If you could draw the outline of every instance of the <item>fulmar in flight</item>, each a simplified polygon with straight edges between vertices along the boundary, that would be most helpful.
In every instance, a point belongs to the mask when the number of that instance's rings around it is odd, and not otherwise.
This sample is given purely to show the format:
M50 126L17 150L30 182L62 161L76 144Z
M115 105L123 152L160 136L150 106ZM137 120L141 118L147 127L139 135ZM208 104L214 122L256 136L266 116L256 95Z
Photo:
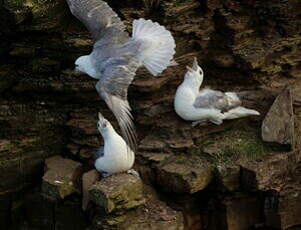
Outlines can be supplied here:
M177 114L185 120L193 121L193 127L199 123L209 121L215 124L219 125L223 123L223 120L232 119L254 115L261 115L256 110L248 109L241 106L241 101L237 93L233 92L223 92L206 88L200 90L203 80L204 74L202 68L198 64L196 57L192 67L187 67L188 71L185 75L184 80L178 88L174 100L174 107Z
M136 149L136 136L131 113L131 109L127 99L127 94L128 88L134 78L136 72L139 67L145 66L152 75L156 76L162 72L169 66L174 65L173 58L175 51L175 42L171 33L158 23L143 19L135 20L134 19L132 37L125 30L125 25L118 16L109 6L107 3L101 0L66 0L73 15L81 21L92 34L93 42L93 51L88 55L79 57L75 63L77 71L86 73L91 77L99 80L95 86L100 96L106 103L115 116L121 128L121 130L126 141L132 149Z

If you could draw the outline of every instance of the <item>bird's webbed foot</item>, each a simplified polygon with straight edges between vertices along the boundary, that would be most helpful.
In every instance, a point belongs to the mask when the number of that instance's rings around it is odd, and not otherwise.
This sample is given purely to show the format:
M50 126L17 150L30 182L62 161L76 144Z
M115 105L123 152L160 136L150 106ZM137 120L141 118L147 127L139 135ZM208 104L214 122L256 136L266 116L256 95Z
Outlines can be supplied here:
M104 172L101 173L102 177L104 177L105 178L111 176L112 174Z
M208 122L207 121L207 119L202 119L200 120L199 120L192 122L191 126L194 127L200 124Z
M129 174L131 174L137 177L140 177L139 173L135 170L133 169L131 169L126 172Z
M209 121L215 124L216 125L220 125L224 122L223 121L222 119L210 119Z

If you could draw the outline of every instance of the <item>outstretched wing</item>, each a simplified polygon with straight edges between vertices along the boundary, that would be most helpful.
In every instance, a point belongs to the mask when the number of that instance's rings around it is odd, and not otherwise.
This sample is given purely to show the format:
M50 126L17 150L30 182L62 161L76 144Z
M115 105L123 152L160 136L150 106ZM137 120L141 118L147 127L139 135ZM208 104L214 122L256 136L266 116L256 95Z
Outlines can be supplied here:
M118 122L125 140L131 149L135 152L137 145L137 137L134 126L133 122L133 118L131 114L131 109L127 99L128 88L134 78L136 70L139 66L138 62L132 62L127 65L113 65L107 68L106 69L100 81L96 84L96 88L101 97L102 97L115 116Z
M202 90L201 90L199 94L194 103L195 108L212 108L217 109L223 111L228 111L228 110L238 106L241 104L240 100L235 98L234 100L226 94L220 91L212 90L207 88Z
M101 0L66 0L73 15L79 19L86 27L92 35L94 42L99 40L104 37L106 32L112 30L114 31L114 34L121 38L128 39L129 34L125 32L125 25L118 16L107 3Z

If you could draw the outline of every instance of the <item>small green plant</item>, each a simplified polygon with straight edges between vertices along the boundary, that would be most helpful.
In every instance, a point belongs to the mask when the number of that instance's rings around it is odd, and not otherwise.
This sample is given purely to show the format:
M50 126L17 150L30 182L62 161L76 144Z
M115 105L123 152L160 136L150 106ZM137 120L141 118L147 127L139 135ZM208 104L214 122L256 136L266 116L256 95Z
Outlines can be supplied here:
M198 154L209 157L212 161L217 162L232 162L239 159L255 159L260 158L264 155L272 152L272 149L264 144L261 139L256 132L249 130L250 131L236 130L230 130L232 131L227 131L212 136L207 139L201 141L198 145L199 150Z

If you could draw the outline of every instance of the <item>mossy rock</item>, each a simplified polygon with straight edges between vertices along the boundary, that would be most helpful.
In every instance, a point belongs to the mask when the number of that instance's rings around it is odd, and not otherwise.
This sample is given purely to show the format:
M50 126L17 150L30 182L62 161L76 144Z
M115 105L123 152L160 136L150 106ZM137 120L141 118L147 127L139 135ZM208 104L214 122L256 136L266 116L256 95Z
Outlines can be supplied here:
M200 154L206 157L213 163L227 162L231 162L235 161L239 159L257 159L265 155L269 154L273 152L272 148L264 143L261 139L259 135L256 130L230 130L213 135L205 139L201 140L197 143L197 147L190 151L195 154Z
M157 182L166 192L185 193L194 193L204 189L209 185L213 178L213 172L212 168L210 164L207 160L202 158L202 157L190 154L178 154L163 162L157 166L156 171L157 178Z
M90 191L90 195L91 199L95 204L103 209L107 213L117 212L119 213L129 209L142 205L145 201L143 197L143 187L142 180L138 177L134 175L124 173L110 176L111 177L104 178L97 183L93 185Z

